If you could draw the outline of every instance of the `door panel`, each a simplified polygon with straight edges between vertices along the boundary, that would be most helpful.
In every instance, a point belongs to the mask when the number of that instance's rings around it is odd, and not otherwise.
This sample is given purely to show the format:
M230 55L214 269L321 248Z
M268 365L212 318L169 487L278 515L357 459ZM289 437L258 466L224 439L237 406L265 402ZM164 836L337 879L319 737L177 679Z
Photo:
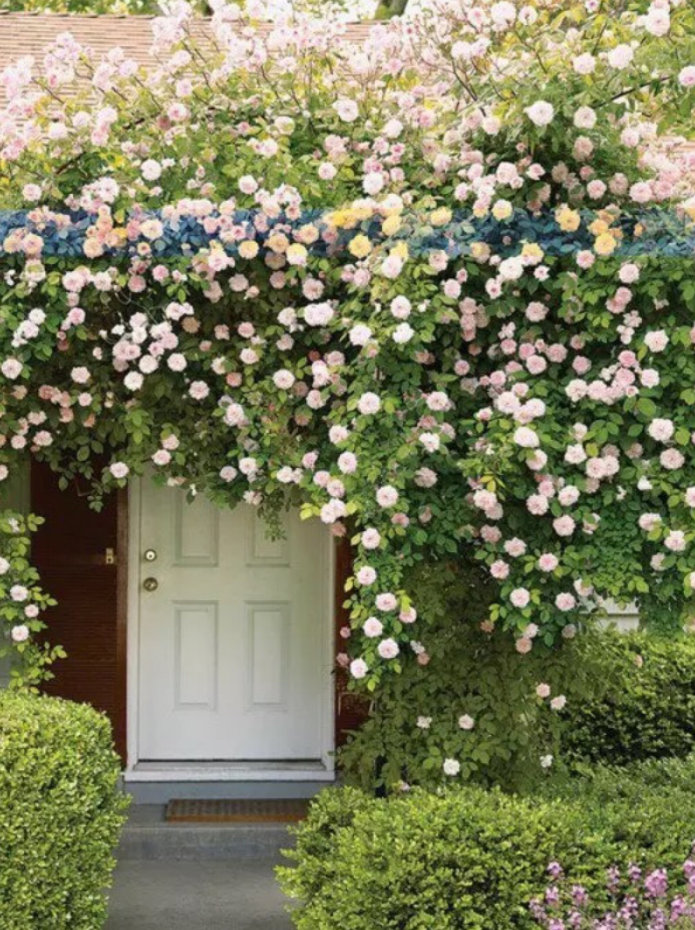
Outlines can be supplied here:
M285 539L269 540L254 508L246 505L225 511L200 498L189 504L179 490L142 482L140 548L157 552L155 561L140 560L139 757L143 760L253 760L320 759L328 688L327 640L331 635L328 596L328 576L332 544L327 530L317 521L300 521L296 511L285 515ZM146 591L145 578L156 579L157 589Z
M90 704L107 713L112 723L116 747L125 764L126 726L126 543L127 501L124 493L107 496L100 513L90 509L87 501L88 485L75 480L64 492L59 489L57 476L45 465L31 462L31 510L47 519L32 539L32 561L39 570L42 586L59 602L45 614L47 641L66 647L67 658L56 662L51 668L56 677L45 684L43 690L50 694ZM106 557L107 548L114 554L113 560Z

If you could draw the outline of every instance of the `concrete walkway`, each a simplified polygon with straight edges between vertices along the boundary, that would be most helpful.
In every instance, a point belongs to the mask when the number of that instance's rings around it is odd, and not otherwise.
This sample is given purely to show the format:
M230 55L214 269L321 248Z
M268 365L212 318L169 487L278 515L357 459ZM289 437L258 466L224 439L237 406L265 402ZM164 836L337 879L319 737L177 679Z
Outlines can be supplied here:
M125 860L118 863L110 896L110 916L105 930L291 930L292 925L285 911L286 902L275 881L273 869L278 858L261 858L220 861Z

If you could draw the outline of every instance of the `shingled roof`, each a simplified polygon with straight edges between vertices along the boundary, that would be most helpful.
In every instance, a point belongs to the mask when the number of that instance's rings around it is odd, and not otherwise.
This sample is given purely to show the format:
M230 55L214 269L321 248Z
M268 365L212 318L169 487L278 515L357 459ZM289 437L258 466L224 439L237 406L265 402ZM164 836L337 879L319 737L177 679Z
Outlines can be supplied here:
M105 55L112 48L121 47L128 56L145 65L152 61L150 50L152 42L151 16L102 14L65 14L30 12L9 12L0 10L0 72L11 62L23 56L32 55L40 62L44 50L60 34L68 32L82 45L91 49L99 56ZM363 42L376 22L346 23L345 40L349 42ZM193 20L193 29L204 37L209 27L206 19ZM681 148L695 153L695 140L686 141L679 139ZM4 89L0 86L0 105L4 99Z
M149 16L98 14L64 14L25 12L0 12L0 72L11 62L23 56L32 55L39 60L44 49L61 33L70 32L80 44L93 50L98 55L103 55L115 47L122 47L128 56L145 65L151 58L149 51L152 41L151 24L154 17ZM347 41L358 42L364 40L372 24L368 23L347 24L345 37ZM194 29L204 35L208 28L206 19L194 20Z

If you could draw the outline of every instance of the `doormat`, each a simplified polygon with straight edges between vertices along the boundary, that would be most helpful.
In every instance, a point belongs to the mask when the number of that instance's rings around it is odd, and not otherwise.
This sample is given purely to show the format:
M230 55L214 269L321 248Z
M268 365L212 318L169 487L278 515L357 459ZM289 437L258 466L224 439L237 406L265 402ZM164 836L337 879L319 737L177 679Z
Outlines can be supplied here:
M300 821L307 816L309 801L302 799L234 800L211 800L173 799L167 805L164 819L168 822L217 823L241 823L268 822L287 823Z

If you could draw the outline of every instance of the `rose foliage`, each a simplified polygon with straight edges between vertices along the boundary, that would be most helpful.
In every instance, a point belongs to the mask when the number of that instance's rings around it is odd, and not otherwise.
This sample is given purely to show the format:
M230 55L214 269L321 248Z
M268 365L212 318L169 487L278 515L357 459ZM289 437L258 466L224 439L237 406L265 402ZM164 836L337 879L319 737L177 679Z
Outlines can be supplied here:
M342 661L369 691L406 662L428 663L427 634L408 575L421 560L482 564L495 589L481 632L508 631L521 655L571 637L608 597L682 610L693 590L695 479L695 293L689 167L672 138L688 130L695 99L695 4L693 0L461 3L411 21L374 26L363 43L348 43L339 24L302 18L258 29L234 5L220 5L203 29L183 3L154 23L152 61L143 69L118 49L99 61L66 34L36 63L22 58L3 72L10 102L0 116L0 189L3 275L0 281L0 469L4 478L28 450L69 480L80 473L92 479L95 506L102 495L145 473L229 507L244 499L271 515L292 501L352 541L351 629ZM10 546L0 590L20 677L39 661L42 593Z

